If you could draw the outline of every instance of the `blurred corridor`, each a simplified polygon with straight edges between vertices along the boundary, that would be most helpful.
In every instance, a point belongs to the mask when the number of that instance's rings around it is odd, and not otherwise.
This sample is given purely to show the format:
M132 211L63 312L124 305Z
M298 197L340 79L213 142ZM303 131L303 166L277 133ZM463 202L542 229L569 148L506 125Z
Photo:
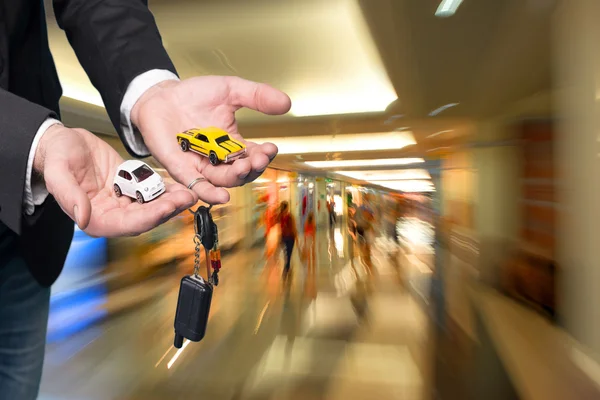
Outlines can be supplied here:
M150 287L139 285L110 292L106 296L106 304L131 301L135 297L150 298L125 314L112 315L93 327L81 330L65 340L55 340L48 346L42 398L78 399L109 398L147 399L183 398L240 399L310 399L431 398L437 390L448 399L460 394L462 399L472 387L472 379L463 374L475 372L457 369L456 352L463 362L472 357L470 349L455 346L472 346L465 338L455 339L428 318L428 300L411 291L398 268L398 262L404 255L390 237L379 234L371 255L374 267L373 276L369 275L360 255L349 249L345 229L324 227L318 231L314 269L308 269L298 256L294 258L292 284L282 284L280 263L267 264L260 249L233 251L223 258L222 284L217 287L211 312L209 333L201 343L186 343L179 352L173 346L173 316L177 295L178 281L183 273L189 272L189 260L170 267L172 271ZM432 233L411 227L415 234L426 235ZM421 254L425 262L430 262L430 254Z

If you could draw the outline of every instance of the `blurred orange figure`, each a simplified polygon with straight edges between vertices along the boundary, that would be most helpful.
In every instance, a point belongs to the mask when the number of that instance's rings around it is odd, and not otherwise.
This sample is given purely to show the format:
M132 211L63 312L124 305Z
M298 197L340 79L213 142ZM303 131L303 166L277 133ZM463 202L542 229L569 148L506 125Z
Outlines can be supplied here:
M316 223L313 211L308 214L304 229L304 240L303 253L306 264L307 271L306 271L305 294L310 300L316 298L316 275L315 270L316 248Z
M303 250L304 256L308 261L308 266L313 266L315 255L315 248L316 224L313 212L310 212L307 217L307 219L304 228L304 246Z

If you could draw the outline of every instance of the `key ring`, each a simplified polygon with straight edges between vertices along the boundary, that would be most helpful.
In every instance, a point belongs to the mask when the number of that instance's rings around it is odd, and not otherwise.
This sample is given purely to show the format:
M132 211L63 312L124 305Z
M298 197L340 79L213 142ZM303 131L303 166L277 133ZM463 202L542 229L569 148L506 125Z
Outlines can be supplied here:
M197 211L198 211L201 206L199 207L194 211L190 208L188 210L191 214L195 215ZM210 209L211 210L213 205L209 205L207 208L207 209L210 213Z

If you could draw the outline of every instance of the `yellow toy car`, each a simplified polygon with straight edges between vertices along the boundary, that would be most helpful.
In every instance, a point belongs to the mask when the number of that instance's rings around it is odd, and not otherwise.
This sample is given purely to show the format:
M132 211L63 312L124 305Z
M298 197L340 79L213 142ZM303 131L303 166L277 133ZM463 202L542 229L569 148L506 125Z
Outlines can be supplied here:
M227 132L221 129L212 127L206 128L197 128L188 130L177 134L177 140L180 146L181 150L185 152L191 150L207 157L212 165L217 165L221 162L228 163L245 156L247 150L244 144L231 138Z

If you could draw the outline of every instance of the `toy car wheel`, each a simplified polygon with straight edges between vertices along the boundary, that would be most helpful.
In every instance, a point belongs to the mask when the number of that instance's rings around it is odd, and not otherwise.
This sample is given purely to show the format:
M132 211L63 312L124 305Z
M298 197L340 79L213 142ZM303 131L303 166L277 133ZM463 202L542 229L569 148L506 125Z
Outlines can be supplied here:
M136 199L138 203L143 204L145 201L143 196L141 192L137 191L136 194Z
M211 151L209 155L209 161L213 166L218 164L219 162L219 160L216 153L213 151Z
M121 197L122 193L120 187L116 184L114 184L114 192L117 197Z
M181 140L180 144L181 150L185 152L189 150L189 142L186 140Z

